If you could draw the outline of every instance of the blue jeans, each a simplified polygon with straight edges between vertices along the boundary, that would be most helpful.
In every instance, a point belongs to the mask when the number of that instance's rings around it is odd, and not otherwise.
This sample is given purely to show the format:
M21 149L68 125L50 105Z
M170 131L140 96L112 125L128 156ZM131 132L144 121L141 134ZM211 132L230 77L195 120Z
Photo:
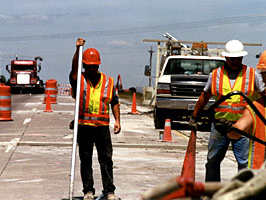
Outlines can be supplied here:
M238 170L240 170L247 167L248 163L249 141L249 139L245 137L241 137L240 139L236 140L232 140L228 138L225 134L221 134L220 132L216 130L214 124L213 125L212 123L210 136L208 146L208 151L206 167L206 174L205 181L219 181L221 180L220 169L220 165L225 156L226 153L229 146L230 142L232 143L232 149L238 165Z

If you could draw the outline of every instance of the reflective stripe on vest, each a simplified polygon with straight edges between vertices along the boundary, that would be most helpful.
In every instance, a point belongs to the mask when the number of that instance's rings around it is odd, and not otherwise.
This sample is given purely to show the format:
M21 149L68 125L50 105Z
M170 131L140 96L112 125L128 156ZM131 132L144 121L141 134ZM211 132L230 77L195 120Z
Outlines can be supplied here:
M249 149L248 163L248 167L254 169L258 169L261 167L265 160L265 146L257 142L250 140ZM260 119L249 106L247 107L253 119L253 127L252 132L251 134L264 141L266 141L266 127L262 121ZM261 104L257 102L254 103L254 104L259 111L264 117L265 119L266 115L266 107L265 109L266 104L264 101L264 106Z
M215 99L217 100L221 98L221 96L227 95L229 93L235 91L241 91L246 95L252 100L254 93L254 86L255 72L254 68L246 67L248 66L243 65L243 67L236 79L233 87L231 87L229 78L227 72L224 68L224 66L213 70L212 79L211 92ZM236 121L241 117L246 105L246 103L243 98L243 96L235 95L220 104L215 110L215 119L222 119L220 118L226 119L230 121Z
M85 125L98 126L108 126L110 121L109 114L109 105L112 98L113 88L113 80L111 77L107 77L105 74L101 73L101 77L99 82L94 88L91 84L90 81L85 79L84 74L82 74L81 79L80 105L79 110L79 124Z

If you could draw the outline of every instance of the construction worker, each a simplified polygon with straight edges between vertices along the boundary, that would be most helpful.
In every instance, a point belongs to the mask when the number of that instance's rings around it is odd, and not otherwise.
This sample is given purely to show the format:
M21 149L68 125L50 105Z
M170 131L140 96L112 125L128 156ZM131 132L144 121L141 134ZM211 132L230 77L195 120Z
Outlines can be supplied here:
M190 120L190 125L195 126L198 115L212 96L217 100L222 96L234 91L241 91L253 101L256 92L262 95L266 93L265 86L262 80L261 74L255 71L255 69L242 64L243 56L249 54L244 49L243 44L237 40L229 40L225 46L225 51L222 52L222 56L225 56L226 61L224 66L214 69L210 74L207 83L196 104ZM226 154L228 147L231 141L233 150L238 166L238 170L247 167L248 159L248 149L249 141L247 137L242 137L236 140L232 140L222 133L223 129L218 127L215 123L212 123L208 146L208 150L206 168L206 174L205 181L221 181L220 169L220 165ZM246 105L246 103L241 96L233 96L221 104L215 109L214 117L219 120L223 119L231 122L235 122L241 117Z
M103 73L99 72L98 69L101 61L99 52L93 48L88 48L83 53L82 63L83 65L84 71L81 76L80 102L78 128L78 136L77 141L79 146L80 166L83 185L84 200L93 200L95 194L92 165L93 147L95 143L98 155L98 160L100 165L103 189L102 194L106 200L115 200L117 199L114 193L116 188L113 182L113 176L112 145L109 127L109 104L111 106L115 121L114 124L114 133L117 134L121 131L120 120L120 112L118 96L115 94L113 78L109 77ZM70 73L70 81L73 92L73 98L76 94L77 80L78 63L79 47L85 45L85 40L79 37L76 42L76 51L73 57L72 64L72 70Z
M255 136L263 141L266 141L266 126L260 118L255 113L253 109L249 106L247 106L243 113L242 117L235 123L234 122L233 127L237 128L243 131L248 132ZM265 146L259 143L250 140L249 151L248 163L248 167L254 169L260 169L266 159L265 158ZM264 51L262 55L260 57L259 62L256 69L260 70L263 78L264 83L266 84L266 51ZM259 111L265 119L266 117L266 96L262 97L258 100L254 102L253 102L255 106ZM230 131L227 135L229 138L234 139L238 139L242 136L236 132L232 131Z

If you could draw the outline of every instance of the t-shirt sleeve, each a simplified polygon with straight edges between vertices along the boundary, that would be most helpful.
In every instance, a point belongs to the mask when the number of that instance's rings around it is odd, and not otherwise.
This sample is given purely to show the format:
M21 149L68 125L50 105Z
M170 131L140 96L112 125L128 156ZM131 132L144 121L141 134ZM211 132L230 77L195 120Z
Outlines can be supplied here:
M260 91L258 92L263 92L266 88L266 87L261 74L257 69L255 72L255 90Z
M210 73L206 84L203 90L205 92L210 92L211 90L212 77L212 73Z
M113 106L117 104L119 104L119 98L113 86L113 92L111 102L110 101L111 106Z

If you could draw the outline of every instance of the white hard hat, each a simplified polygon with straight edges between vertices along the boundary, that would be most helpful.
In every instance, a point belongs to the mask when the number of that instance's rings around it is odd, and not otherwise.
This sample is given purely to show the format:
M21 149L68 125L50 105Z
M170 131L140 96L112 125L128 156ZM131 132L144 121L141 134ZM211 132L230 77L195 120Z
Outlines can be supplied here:
M242 43L238 40L231 40L227 42L225 46L225 51L222 52L222 56L229 57L242 57L247 55L249 53L246 51L244 51L244 47Z

